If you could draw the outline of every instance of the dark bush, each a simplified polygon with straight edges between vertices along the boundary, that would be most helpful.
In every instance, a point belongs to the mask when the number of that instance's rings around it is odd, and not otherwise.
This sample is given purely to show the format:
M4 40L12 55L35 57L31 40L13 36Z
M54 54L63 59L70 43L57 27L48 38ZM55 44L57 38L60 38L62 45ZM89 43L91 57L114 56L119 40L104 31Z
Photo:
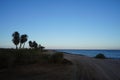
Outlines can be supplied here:
M39 54L37 50L19 50L17 51L16 52L15 58L16 57L15 63L18 64L26 64L33 63L39 61L39 59L40 55L39 57L40 53Z
M96 55L95 58L105 59L106 57L105 58L104 54L100 53Z
M4 50L0 50L0 69L3 68L11 67L15 65L22 64L28 64L38 62L40 59L40 55L41 53L37 50L22 49L21 50L9 49L2 49Z
M45 54L40 51L36 49L22 49L18 50L14 49L1 49L0 52L0 69L5 68L9 68L13 67L17 65L24 65L38 62L41 63L55 63L55 64L59 63L57 64L61 63L65 63L68 62L64 60L63 53L61 52L57 52L53 54L49 54L49 52Z
M39 56L40 62L41 63L49 63L51 58L51 55L49 54L42 54Z
M64 59L63 56L64 56L62 52L57 52L52 55L50 60L52 61L50 62L57 63L62 63L63 59Z

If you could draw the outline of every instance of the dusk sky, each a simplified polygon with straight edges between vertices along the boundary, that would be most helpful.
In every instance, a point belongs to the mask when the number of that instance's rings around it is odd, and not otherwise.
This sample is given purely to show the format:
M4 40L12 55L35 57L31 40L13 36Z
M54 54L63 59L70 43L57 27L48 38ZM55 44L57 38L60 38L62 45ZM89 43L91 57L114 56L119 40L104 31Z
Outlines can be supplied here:
M16 31L17 31L21 34L27 34L28 36L28 40L26 43L26 47L30 47L28 45L28 41L30 40L34 40L47 48L58 49L120 49L120 0L0 0L0 48L15 48L15 46L12 42L12 33Z

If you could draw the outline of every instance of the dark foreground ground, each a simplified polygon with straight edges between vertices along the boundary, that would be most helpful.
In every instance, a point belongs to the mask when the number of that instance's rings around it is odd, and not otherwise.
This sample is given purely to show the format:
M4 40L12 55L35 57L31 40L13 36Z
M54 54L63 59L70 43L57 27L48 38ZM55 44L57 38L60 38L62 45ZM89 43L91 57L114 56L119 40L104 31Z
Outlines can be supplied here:
M27 65L17 66L13 68L8 69L4 69L0 70L0 80L120 80L120 60L104 59L96 59L84 56L68 54L64 54L64 57L72 62L74 64L39 64L39 63Z
M0 80L72 80L71 75L72 71L71 67L73 67L69 65L57 64L42 64L36 63L38 64L33 64L21 66L14 68L15 69L5 70L5 69L0 71Z

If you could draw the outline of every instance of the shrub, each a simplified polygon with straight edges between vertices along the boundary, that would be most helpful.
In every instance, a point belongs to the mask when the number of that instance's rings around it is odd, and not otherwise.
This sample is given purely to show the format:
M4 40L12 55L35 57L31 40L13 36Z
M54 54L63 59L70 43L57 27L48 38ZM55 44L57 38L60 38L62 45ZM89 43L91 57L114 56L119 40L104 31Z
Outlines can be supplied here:
M54 63L62 63L62 62L64 58L63 57L63 53L61 52L58 52L54 53L51 57L51 62Z
M40 63L49 63L51 58L51 55L49 54L42 54L44 53L40 54L39 59L40 59Z
M100 53L96 55L95 58L105 59L106 57L105 58L104 54Z
M12 49L3 49L5 50L0 49L0 69L5 68L9 68L13 67L17 65L21 65L33 63L37 62L44 63L56 63L54 64L59 63L66 63L66 61L64 61L63 54L62 52L57 52L53 54L49 54L47 53L45 54L40 52L39 50L35 49L22 49L18 50Z
M6 68L12 64L13 64L14 58L15 60L13 53L12 55L13 50L11 49L12 50L8 49L0 49L0 70L2 68Z
M19 50L17 51L16 52L15 58L16 57L15 63L18 64L26 64L33 63L39 61L39 59L40 55L39 57L40 52L39 54L37 50Z
M37 50L22 49L21 50L9 49L0 49L0 69L3 68L11 67L19 64L28 64L36 62L38 62L40 58L40 54L42 54Z

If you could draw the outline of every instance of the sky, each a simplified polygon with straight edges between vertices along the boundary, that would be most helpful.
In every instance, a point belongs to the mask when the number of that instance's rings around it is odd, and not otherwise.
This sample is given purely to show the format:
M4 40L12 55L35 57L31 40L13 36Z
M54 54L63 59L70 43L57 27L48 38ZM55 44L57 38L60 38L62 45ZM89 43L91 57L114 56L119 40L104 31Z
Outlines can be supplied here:
M28 41L34 41L34 40L38 43L44 46L48 49L120 49L120 0L0 0L0 48L15 48L15 46L12 42L12 36L13 32L18 31L21 35L23 34L27 34L28 36L28 40L26 43L26 47L30 47L28 45Z

